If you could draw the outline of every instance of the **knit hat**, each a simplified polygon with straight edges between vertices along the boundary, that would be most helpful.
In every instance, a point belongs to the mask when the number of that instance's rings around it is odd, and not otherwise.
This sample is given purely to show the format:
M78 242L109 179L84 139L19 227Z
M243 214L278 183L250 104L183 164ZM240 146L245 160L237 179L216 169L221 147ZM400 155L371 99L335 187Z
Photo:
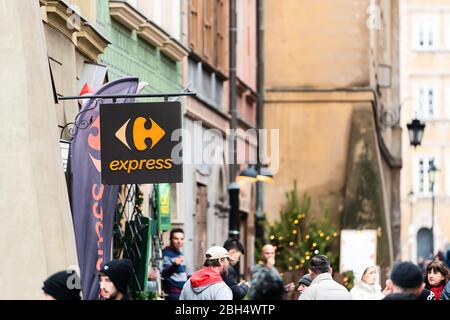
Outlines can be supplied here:
M312 278L310 274L308 273L304 275L299 279L298 284L303 284L309 287L310 286L313 279Z
M420 268L411 262L402 262L395 264L391 273L391 279L395 286L401 287L406 289L417 288L423 283L423 277Z
M115 259L102 265L100 273L106 276L108 276L115 286L118 291L126 295L128 291L128 286L130 282L132 273L132 262L128 259Z
M80 294L81 288L78 287L80 282L78 274L73 270L68 270L66 271L62 271L54 274L44 281L42 289L45 293L51 296L57 300L81 300Z

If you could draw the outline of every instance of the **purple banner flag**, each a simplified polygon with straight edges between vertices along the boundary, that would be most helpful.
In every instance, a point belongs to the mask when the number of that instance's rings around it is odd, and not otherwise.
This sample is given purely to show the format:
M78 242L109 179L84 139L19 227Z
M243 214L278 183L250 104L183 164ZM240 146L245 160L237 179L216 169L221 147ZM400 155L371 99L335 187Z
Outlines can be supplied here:
M82 289L84 299L92 300L99 298L99 289L98 272L102 264L111 260L113 225L119 186L115 185L105 185L101 184L100 129L99 103L113 103L112 99L101 99L90 99L83 107L77 120L77 125L81 126L83 122L90 123L86 129L79 129L74 136L70 148L71 198L71 204ZM98 95L135 94L138 87L139 81L137 77L127 77L112 81L106 84L94 94ZM118 99L114 102L120 103L131 102L135 99Z

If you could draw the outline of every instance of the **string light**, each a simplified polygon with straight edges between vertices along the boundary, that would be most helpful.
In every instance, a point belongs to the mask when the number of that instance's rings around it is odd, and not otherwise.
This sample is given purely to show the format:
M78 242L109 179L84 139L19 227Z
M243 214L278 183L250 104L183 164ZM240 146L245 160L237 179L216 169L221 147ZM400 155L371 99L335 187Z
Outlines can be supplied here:
M314 247L318 246L316 245L318 244L314 242L312 245Z
M297 219L296 220L295 218L294 223L296 226L299 222L299 220Z
M310 235L306 235L305 238L307 241L310 237Z
M283 239L283 237L281 236L279 236L278 240L282 241Z
M330 236L327 236L326 239L327 241L330 240Z
M308 260L311 258L308 256L306 256L305 259Z
M315 250L314 253L315 254L317 255L319 252L319 250Z
M295 236L298 232L295 228L292 232Z
M270 240L274 240L275 238L274 234L273 236L272 234L270 237Z
M289 241L289 246L293 246L294 244L295 243L291 241L290 243Z
M337 237L337 232L334 232L333 235L333 237Z

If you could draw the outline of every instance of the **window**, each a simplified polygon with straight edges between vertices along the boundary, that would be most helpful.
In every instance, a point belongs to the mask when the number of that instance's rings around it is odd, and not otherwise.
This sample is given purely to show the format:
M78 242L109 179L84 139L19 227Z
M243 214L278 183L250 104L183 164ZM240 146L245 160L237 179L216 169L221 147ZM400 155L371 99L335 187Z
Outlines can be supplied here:
M414 18L415 25L414 30L414 48L417 50L421 50L425 51L438 49L439 31L439 16L435 15L416 15Z
M193 51L197 53L197 54L201 53L202 43L202 39L201 24L200 24L202 17L201 18L202 8L202 0L189 0L189 16L188 20L189 30L189 45Z
M224 0L189 0L189 16L188 20L189 32L189 45L193 52L200 57L210 65L226 74L227 60L227 41L228 27L227 23L228 15L228 3Z
M64 172L66 172L67 168L69 154L70 142L65 140L60 140L60 147L61 155L63 166Z
M215 22L215 1L207 0L203 2L204 15L203 16L203 56L206 60L206 61L212 65L215 65L214 55L213 50L214 52L213 44L214 46L214 33L215 31L213 27Z
M177 40L180 40L181 36L181 0L135 0L138 4L138 10L150 20L155 24L159 26L171 36Z
M217 77L216 73L206 68L201 62L197 62L191 59L189 61L188 68L189 82L192 83L192 89L196 91L199 98L207 103L212 106L218 109L223 109L223 81Z
M216 39L215 37L216 58L215 56L217 66L222 72L226 73L227 65L227 54L226 50L227 46L226 40L227 41L226 35L228 34L227 26L227 22L228 14L227 16L228 9L227 5L228 1L222 0L217 0L216 11Z
M437 84L424 84L416 84L414 87L414 109L415 113L418 118L423 119L435 118L438 114L438 101L439 97L437 88L438 88Z
M428 171L430 167L432 161L434 161L435 166L438 167L438 165L434 156L420 156L415 159L414 164L414 171L413 175L414 179L414 189L416 194L424 196L431 196L432 187L429 180L429 176ZM435 182L434 191L436 195L438 191L438 178L439 176L437 172Z
M445 12L444 17L444 21L445 25L442 28L442 30L446 30L444 33L445 37L446 49L449 50L450 50L450 12Z

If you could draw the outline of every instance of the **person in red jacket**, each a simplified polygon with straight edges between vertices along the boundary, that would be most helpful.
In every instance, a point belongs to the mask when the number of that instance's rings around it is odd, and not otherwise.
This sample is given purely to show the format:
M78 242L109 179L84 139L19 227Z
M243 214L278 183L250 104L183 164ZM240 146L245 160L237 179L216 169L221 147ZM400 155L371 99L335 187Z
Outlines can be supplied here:
M427 266L426 275L425 280L426 288L433 292L435 296L435 300L439 300L442 292L444 288L448 281L449 271L446 265L441 261L431 261Z

